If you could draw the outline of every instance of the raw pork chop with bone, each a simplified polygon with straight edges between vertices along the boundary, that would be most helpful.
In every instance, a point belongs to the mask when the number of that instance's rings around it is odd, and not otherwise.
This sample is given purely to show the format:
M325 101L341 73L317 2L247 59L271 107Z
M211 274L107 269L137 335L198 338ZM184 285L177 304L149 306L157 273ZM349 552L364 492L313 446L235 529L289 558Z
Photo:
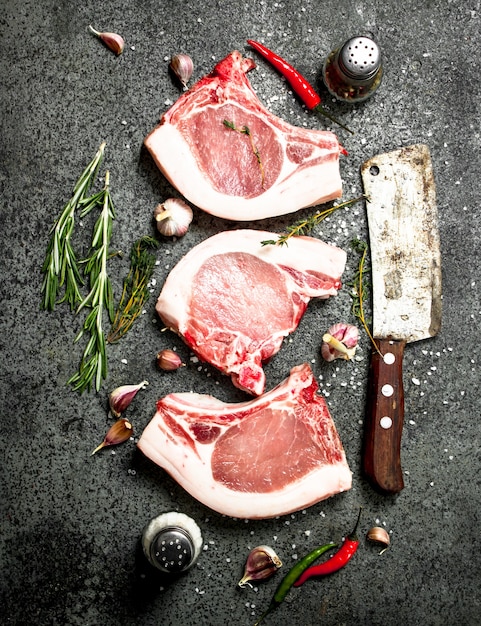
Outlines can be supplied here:
M352 477L341 441L324 399L316 393L318 386L308 363L292 368L289 378L262 396L243 403L225 403L211 396L192 393L171 394L158 401L155 415L142 433L138 446L145 455L165 470L193 497L219 513L240 518L262 519L290 513L312 505L326 498L351 488Z
M199 81L164 113L158 126L143 141L158 167L175 188L196 206L215 216L238 221L251 221L294 212L301 208L323 203L341 196L342 186L339 168L339 156L344 150L332 132L295 127L269 112L260 101L251 86L246 73L255 67L254 61L234 51L216 65L212 72Z
M200 359L208 362L230 376L234 385L253 395L263 394L266 378L261 365L279 351L284 338L296 329L311 298L325 299L339 291L347 256L343 250L312 237L302 236L291 238L287 246L261 245L262 240L271 240L276 237L275 233L246 229L218 233L194 247L181 259L169 274L157 301L156 311L167 327L179 334Z

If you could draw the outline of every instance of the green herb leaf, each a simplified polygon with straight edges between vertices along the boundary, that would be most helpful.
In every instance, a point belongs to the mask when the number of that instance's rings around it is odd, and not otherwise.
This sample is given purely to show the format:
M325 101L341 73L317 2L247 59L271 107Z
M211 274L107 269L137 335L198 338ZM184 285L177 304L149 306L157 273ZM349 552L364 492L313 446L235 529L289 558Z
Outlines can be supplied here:
M75 223L75 212L88 200L87 195L95 179L104 154L105 143L102 143L94 158L83 172L75 185L72 196L57 219L52 228L45 259L42 267L43 279L41 289L42 297L41 308L47 310L54 310L56 303L68 302L72 310L82 299L80 288L83 283L79 270L76 256L71 244L71 239ZM64 295L60 296L63 289Z
M291 237L305 235L309 234L317 225L336 211L341 208L345 208L359 202L367 196L362 195L358 197L344 202L321 211L318 211L308 218L301 220L287 227L287 232L278 236L278 240L265 240L260 242L262 246L271 245L279 245L277 246L287 245L288 241Z
M95 224L93 233L90 256L83 261L84 267L84 272L89 278L90 290L86 297L82 300L77 310L79 311L86 307L91 307L82 327L75 340L79 341L84 333L89 333L90 337L84 350L78 371L66 383L72 385L73 389L81 393L86 390L90 390L95 379L95 389L99 391L103 380L107 375L106 339L103 330L103 318L105 310L112 322L114 316L113 297L111 285L107 270L107 262L111 255L109 251L113 220L115 219L115 209L111 198L109 184L110 180L109 171L105 177L105 185L103 190L85 201L82 213L83 217L95 208L101 206L101 212Z
M131 264L129 273L124 282L122 294L111 329L107 337L108 343L114 343L118 341L126 334L142 311L145 303L150 295L148 285L153 272L156 256L150 253L149 250L158 246L158 241L149 236L144 236L133 244L130 256Z
M376 351L381 354L375 342L369 327L369 320L365 319L364 304L370 295L371 287L368 277L370 273L369 269L366 269L366 262L368 251L368 243L356 239L351 242L353 249L360 255L360 259L357 271L355 275L354 280L350 285L353 289L351 295L353 300L352 309L352 313L359 319Z
M260 153L254 142L252 135L249 128L245 125L241 127L237 127L234 122L224 119L223 122L224 126L241 134L244 134L249 137L251 145L252 150L258 164L261 176L261 186L264 187L265 177L264 167L262 162Z

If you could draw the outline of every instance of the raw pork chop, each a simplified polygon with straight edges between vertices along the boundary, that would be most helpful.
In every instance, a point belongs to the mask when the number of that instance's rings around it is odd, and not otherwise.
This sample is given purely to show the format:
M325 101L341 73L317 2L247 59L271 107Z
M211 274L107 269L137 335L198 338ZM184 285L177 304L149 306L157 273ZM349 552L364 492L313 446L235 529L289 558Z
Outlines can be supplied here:
M137 445L147 457L163 468L187 491L195 498L218 513L241 518L268 518L289 513L307 507L333 495L351 488L352 477L339 436L324 399L315 393L318 386L308 363L293 368L288 379L261 397L239 404L225 403L211 396L192 393L171 394L158 401L156 413L143 432Z
M278 352L284 337L295 330L311 298L326 298L337 293L341 285L340 279L346 263L346 252L312 237L297 237L290 239L287 246L261 245L261 241L276 238L275 233L244 229L222 232L209 238L189 251L171 271L157 300L156 311L167 327L179 334L200 359L210 363L231 377L234 385L254 395L259 395L264 391L265 381L262 363Z
M235 51L218 63L210 74L203 78L187 92L162 116L160 124L145 138L145 144L160 169L173 186L195 205L216 216L239 221L250 221L293 212L301 208L325 202L341 196L342 188L339 167L340 146L337 137L331 132L305 129L293 126L269 112L258 99L245 74L256 66L254 61Z

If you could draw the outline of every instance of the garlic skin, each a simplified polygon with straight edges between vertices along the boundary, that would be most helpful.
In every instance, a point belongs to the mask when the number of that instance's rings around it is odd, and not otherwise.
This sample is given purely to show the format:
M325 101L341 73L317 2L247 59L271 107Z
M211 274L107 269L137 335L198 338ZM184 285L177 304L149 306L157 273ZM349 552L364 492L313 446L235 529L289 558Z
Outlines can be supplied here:
M247 558L244 571L244 575L238 583L238 586L242 588L247 585L252 586L249 581L258 580L263 580L272 576L283 564L275 552L270 546L262 545L251 550Z
M154 218L156 222L157 229L163 236L176 236L180 237L185 235L193 218L193 212L190 206L181 200L174 198L170 198L157 206L154 212Z
M368 531L367 535L367 539L370 541L384 546L383 550L379 554L383 554L388 548L390 544L390 537L388 532L384 528L380 527L373 527Z
M93 455L101 449L108 446L117 445L126 441L133 435L133 426L127 419L121 418L111 426L101 444L92 451L91 455Z
M109 394L109 406L112 413L115 417L120 417L125 410L126 410L133 400L138 391L145 388L149 382L145 380L136 385L125 385L117 388Z
M329 362L338 359L350 360L354 357L359 339L359 332L357 327L346 323L338 323L333 325L329 328L328 332L323 335L321 350L322 357Z
M182 85L185 92L187 89L187 84L191 77L194 69L193 62L191 57L185 54L177 54L172 56L169 66Z
M178 354L172 350L168 349L165 349L157 353L156 359L158 367L165 371L175 371L180 367L184 367L185 365Z
M100 32L96 30L89 24L89 30L95 35L113 52L118 56L122 53L124 49L125 43L124 39L119 35L115 33L107 32Z

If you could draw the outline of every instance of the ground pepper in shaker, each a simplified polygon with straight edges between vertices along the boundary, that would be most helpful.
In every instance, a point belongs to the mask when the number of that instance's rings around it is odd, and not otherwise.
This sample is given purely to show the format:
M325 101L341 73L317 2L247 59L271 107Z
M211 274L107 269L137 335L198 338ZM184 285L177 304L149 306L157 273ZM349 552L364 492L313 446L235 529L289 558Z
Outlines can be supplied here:
M168 512L160 515L150 521L143 530L142 537L142 546L144 554L151 565L166 574L177 575L185 572L193 566L199 557L202 547L202 537L200 529L194 520L182 513L174 512Z
M323 78L326 86L331 94L336 98L340 100L353 103L365 100L377 90L381 82L382 72L381 54L378 45L370 38L366 36L356 36L345 42L343 46L332 51L327 57L323 67Z

